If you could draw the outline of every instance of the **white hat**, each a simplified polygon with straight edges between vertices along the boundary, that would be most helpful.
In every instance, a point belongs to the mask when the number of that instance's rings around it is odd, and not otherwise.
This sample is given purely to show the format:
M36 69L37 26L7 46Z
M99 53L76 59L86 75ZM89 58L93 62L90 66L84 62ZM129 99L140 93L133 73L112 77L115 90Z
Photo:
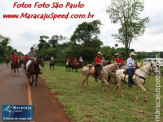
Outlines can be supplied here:
M135 55L133 56L137 55L137 53L136 55L133 51L130 55L130 56Z
M96 53L102 55L102 53L100 52Z

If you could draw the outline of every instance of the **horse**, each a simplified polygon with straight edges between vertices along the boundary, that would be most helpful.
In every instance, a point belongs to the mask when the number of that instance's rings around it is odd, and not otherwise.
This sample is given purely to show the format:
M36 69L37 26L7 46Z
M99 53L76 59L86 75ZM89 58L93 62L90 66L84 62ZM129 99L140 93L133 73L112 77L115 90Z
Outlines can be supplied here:
M101 84L103 91L106 91L106 88L105 90L103 84L104 82L107 86L108 88L110 85L107 81L108 76L112 70L116 69L117 68L117 64L115 63L116 64L105 65L107 66L102 66L102 68L100 72L100 74L98 78L99 79L101 80ZM83 88L85 81L87 83L87 87L89 88L88 84L88 80L89 76L95 77L94 76L94 74L90 73L90 67L86 66L85 65L82 69L82 74L81 72L82 78L82 85L81 85ZM83 80L83 76L84 74L85 78Z
M11 73L12 75L14 69L14 73L16 76L16 68L19 75L19 68L20 64L19 63L19 59L14 60L16 61L12 61L11 66Z
M8 58L6 58L6 61L7 67L10 62L10 59Z
M79 68L79 63L77 62L73 62L72 66L72 70L75 70L77 73L77 71Z
M58 61L52 60L54 61L50 61L49 65L50 67L50 71L51 69L52 66L54 70L55 68L54 67L57 62Z
M70 62L66 62L65 67L66 67L66 71L68 71L69 70L70 72L73 67L71 60Z
M84 62L86 61L82 62L79 62L79 68L82 68L88 64L88 62Z
M35 80L36 81L35 86L37 86L37 82L38 76L40 72L39 64L40 65L43 67L44 67L44 63L43 59L39 58L37 58L36 61L31 61L33 62L29 65L27 77L28 79L29 85L32 86L34 82L34 76L34 74L36 79ZM32 82L30 82L30 76L32 78Z
M137 89L135 98L136 98L137 101L138 99L138 92L140 87L144 92L144 101L148 100L147 99L147 91L143 86L144 82L145 84L146 76L151 74L148 73L151 72L149 73L154 72L156 76L157 74L158 76L159 72L158 69L155 63L151 62L148 63L140 68L135 70L135 78L133 80L134 84L137 85ZM125 70L126 69L120 69L116 71L116 75L118 82L118 83L115 90L115 95L117 94L117 90L119 87L120 92L122 97L124 97L123 93L122 92L121 85L122 81L126 81L124 82L128 83L128 79L126 76L125 78L122 76Z

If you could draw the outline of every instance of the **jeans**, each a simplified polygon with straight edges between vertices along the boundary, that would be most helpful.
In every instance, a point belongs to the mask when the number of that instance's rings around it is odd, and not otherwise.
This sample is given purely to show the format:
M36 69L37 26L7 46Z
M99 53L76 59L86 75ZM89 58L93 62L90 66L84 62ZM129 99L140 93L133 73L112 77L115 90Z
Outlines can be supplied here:
M95 77L96 79L99 73L99 70L101 66L100 65L96 65L94 66L95 68Z
M133 68L131 69L127 69L127 73L129 76L129 78L128 85L132 85L133 81L132 76L133 78L134 72L135 69Z

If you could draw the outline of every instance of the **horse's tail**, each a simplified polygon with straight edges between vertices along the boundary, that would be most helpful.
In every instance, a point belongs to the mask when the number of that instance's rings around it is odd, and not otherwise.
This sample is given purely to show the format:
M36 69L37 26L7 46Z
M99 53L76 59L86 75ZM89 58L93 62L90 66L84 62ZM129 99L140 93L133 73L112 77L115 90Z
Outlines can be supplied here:
M14 68L14 73L16 73L16 68Z

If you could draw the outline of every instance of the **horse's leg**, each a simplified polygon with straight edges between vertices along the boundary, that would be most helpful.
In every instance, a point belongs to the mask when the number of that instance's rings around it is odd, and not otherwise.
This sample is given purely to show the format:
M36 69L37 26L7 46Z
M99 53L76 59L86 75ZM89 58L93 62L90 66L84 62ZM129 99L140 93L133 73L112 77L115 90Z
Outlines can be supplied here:
M32 87L34 80L33 73L32 75L31 73L32 81L30 84Z
M136 93L136 97L135 97L137 101L139 100L138 97L139 90L139 86L138 85Z
M142 84L137 85L144 91L144 101L147 101L147 90L144 88Z
M18 76L19 74L19 69L17 68Z
M30 74L27 75L29 86L30 84Z
M90 76L87 76L86 81L88 90L89 88L90 90L88 83L88 77Z
M37 86L38 74L36 74L36 81L35 86Z
M50 66L50 71L51 69L51 64Z
M11 75L13 73L13 69L11 65Z
M107 82L108 81L103 78L102 81L106 84L107 84L108 87L110 87L110 84Z
M14 68L14 75L16 75L16 68Z
M123 92L122 94L121 84L121 80L118 79L118 83L115 90L115 95L117 95L117 92L118 88L119 88L121 96L124 97Z

